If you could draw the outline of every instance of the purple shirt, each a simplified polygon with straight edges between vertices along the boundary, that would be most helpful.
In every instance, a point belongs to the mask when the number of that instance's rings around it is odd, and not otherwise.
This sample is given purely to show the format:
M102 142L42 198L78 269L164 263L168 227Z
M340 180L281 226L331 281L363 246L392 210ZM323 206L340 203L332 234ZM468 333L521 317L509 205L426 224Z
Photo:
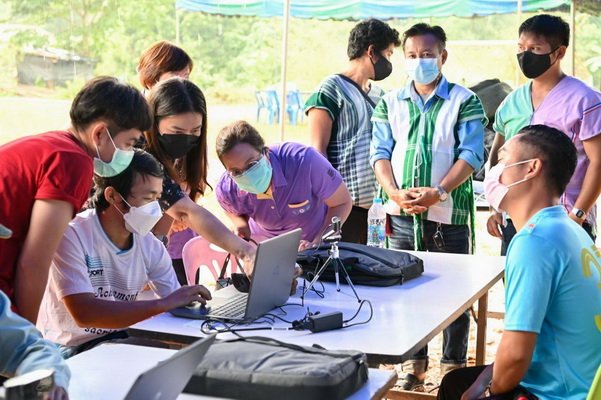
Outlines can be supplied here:
M553 88L534 112L531 120L531 124L544 124L560 130L567 134L573 142L577 151L577 166L561 200L569 212L572 208L581 191L582 186L589 164L589 160L584 150L582 142L592 138L601 133L601 93L588 86L580 80L570 76L566 76ZM596 206L593 206L588 214L587 221L595 226L596 219Z
M168 242L167 249L171 259L182 259L182 251L185 244L190 240L198 235L192 230L192 229L188 228L181 231L175 232L171 232L168 238Z
M312 241L319 235L328 209L325 200L332 196L342 183L342 177L323 156L312 148L294 142L287 142L269 147L269 161L273 169L271 185L272 198L260 199L257 195L241 190L227 173L222 175L216 189L217 200L228 213L249 216L249 224L254 240L261 240L279 235L299 227L302 228L302 239Z

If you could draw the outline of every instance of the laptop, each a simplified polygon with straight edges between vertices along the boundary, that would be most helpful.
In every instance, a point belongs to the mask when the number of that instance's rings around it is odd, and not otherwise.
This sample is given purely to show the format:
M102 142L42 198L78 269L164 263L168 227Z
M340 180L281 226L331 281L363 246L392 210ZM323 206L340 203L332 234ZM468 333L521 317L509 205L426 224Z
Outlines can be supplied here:
M141 374L136 380L126 396L124 400L138 400L142 399L161 400L174 400L180 395L195 371L198 365L215 339L215 333L203 339L197 341L191 345L177 352L169 358L159 363L154 367Z
M232 291L233 295L229 298L212 300L207 303L210 308L206 317L227 321L250 322L260 317L273 309L286 303L290 295L290 291L302 229L297 229L273 238L263 241L258 245L248 293L238 292L233 286L229 286L219 292Z

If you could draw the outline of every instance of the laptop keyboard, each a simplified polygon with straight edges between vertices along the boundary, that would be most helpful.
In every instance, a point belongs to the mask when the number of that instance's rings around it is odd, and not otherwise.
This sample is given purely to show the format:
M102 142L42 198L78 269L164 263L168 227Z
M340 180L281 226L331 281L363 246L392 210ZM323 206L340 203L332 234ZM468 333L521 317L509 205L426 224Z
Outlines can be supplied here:
M239 318L244 317L245 314L248 296L248 293L237 293L232 297L225 303L219 306L212 308L210 312L210 315L218 317L227 318Z

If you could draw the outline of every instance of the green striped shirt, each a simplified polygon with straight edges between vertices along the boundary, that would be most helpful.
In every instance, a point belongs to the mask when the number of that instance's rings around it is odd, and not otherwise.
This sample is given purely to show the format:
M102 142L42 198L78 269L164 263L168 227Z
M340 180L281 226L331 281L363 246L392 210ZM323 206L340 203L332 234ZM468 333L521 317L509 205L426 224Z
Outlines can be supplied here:
M339 75L331 75L324 80L317 89L307 100L304 108L306 113L313 108L319 108L327 111L332 119L333 123L331 135L327 148L327 157L330 162L340 173L349 190L354 205L365 208L370 208L377 188L374 172L369 164L369 150L372 132L371 116L374 108L361 92L360 88ZM377 104L383 94L383 90L373 85L367 94L373 103Z
M462 159L477 170L483 163L483 149L484 127L487 122L481 102L473 92L459 85L448 83L443 76L435 91L425 104L411 85L399 90L386 94L375 109L372 119L374 126L370 160L373 166L378 159L386 159L390 160L396 182L399 188L405 189L413 187L433 187L439 184L458 159ZM432 205L428 211L421 215L423 219L447 224L462 225L468 224L474 211L474 202L471 176L450 193L449 200ZM388 213L394 215L404 215L396 203L388 200L385 205Z

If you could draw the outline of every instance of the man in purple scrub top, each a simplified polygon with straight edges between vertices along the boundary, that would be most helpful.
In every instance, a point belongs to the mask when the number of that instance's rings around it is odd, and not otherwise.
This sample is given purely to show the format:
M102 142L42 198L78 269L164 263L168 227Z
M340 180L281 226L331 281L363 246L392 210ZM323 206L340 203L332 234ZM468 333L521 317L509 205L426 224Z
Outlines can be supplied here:
M577 164L576 169L560 200L571 218L583 227L594 241L596 237L596 208L595 203L601 191L601 120L601 93L575 78L564 73L560 64L566 54L569 43L570 29L569 24L559 17L546 14L540 14L532 17L523 22L519 29L518 50L517 58L520 67L525 76L531 80L515 90L503 101L495 115L494 129L496 134L490 153L490 167L494 166L498 160L498 150L525 125L542 124L556 128L566 134L576 146L577 154ZM488 220L487 229L490 234L503 240L501 254L504 255L511 239L516 231L510 219L504 222L500 212L495 211Z
M263 139L254 127L244 121L237 121L223 128L218 135L216 147L218 156L226 169L217 186L216 193L218 201L233 223L237 234L246 238L251 237L258 241L278 235L302 227L302 238L299 251L318 244L324 231L331 222L332 217L337 216L343 223L348 216L352 207L352 201L348 190L340 174L322 155L312 148L297 143L287 142L266 147Z

